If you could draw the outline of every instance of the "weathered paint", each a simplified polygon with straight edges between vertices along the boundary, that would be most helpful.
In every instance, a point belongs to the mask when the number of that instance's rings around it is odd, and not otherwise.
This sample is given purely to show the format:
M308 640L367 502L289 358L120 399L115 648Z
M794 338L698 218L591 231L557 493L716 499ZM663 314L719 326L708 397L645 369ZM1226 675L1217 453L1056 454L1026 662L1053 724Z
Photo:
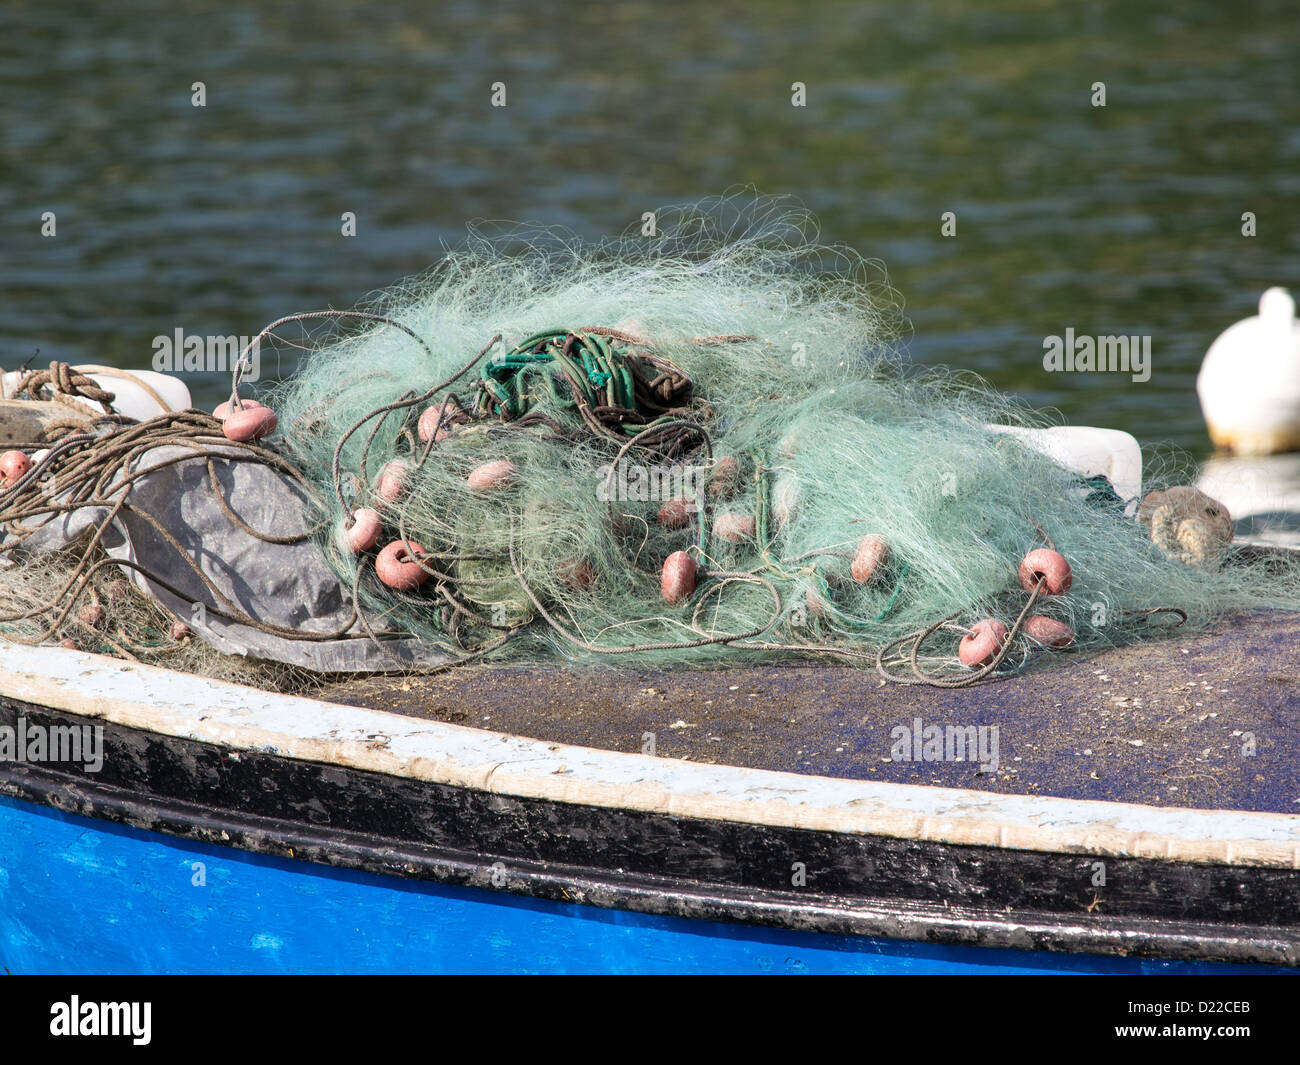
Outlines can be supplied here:
M1170 960L1300 967L1294 869L1109 856L1099 871L1095 856L988 846L975 847L875 834L812 830L521 797L223 746L106 723L101 763L0 763L0 794L113 823L195 841L396 877L677 918L929 943ZM87 726L90 719L0 697L0 724L13 725L21 714L38 724Z
M686 671L646 665L595 670L547 666L469 666L443 675L350 679L327 686L316 698L456 724L477 725L558 744L644 754L648 733L660 757L830 777L1155 806L1300 814L1300 614L1260 613L1223 618L1208 630L1092 654L1043 652L1027 673L954 691L886 685L861 667L788 662ZM927 725L998 728L998 763L992 771L977 758L936 761L894 760L895 728L912 729L918 716Z
M828 778L710 765L545 743L509 735L271 693L60 648L4 648L0 694L149 731L228 745L237 749L272 749L286 757L357 767L383 773L499 793L686 816L1026 849L1300 868L1300 816L1269 813L1179 809Z

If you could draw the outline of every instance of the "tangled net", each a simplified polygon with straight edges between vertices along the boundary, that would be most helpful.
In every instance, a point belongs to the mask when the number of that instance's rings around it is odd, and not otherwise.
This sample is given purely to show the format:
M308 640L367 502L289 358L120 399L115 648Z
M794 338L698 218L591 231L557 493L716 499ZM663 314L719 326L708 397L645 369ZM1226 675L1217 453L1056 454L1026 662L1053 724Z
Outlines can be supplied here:
M1300 608L1300 568L1223 553L1172 530L1201 529L1195 509L1148 516L1157 544L1102 477L1084 481L996 426L1040 428L1048 421L960 372L908 370L892 353L902 316L880 269L849 250L819 245L810 219L779 201L737 197L657 212L658 233L588 245L552 231L479 229L431 272L354 311L289 315L263 329L259 342L288 324L329 322L294 376L263 397L279 412L280 435L267 443L231 443L211 416L192 410L137 425L111 414L56 441L35 468L0 491L4 558L41 523L96 505L106 514L62 559L0 572L0 629L29 643L88 631L99 648L131 656L170 652L163 627L176 621L144 603L101 617L120 597L103 583L129 564L99 551L115 516L129 509L137 462L154 447L180 447L175 462L207 462L211 489L229 520L270 545L288 542L248 527L222 495L212 458L267 464L313 503L310 526L291 539L314 538L352 601L346 627L326 634L273 625L277 638L417 640L444 653L443 661L752 662L783 657L831 659L871 668L888 681L954 687L1020 671L1037 654L1156 638L1180 623L1201 627L1229 609ZM1068 560L1069 579L1020 565L1030 551ZM243 613L204 578L221 615L266 630L266 621ZM248 415L236 368L230 406ZM42 471L57 470L59 495L41 489ZM144 514L165 544L168 530Z
M270 401L282 413L283 447L330 501L332 522L320 541L343 581L356 589L362 616L378 614L461 660L517 660L752 661L779 656L829 657L874 667L889 679L955 685L1016 670L1045 645L1025 625L1036 614L1067 624L1079 649L1160 636L1172 622L1202 626L1227 609L1300 606L1300 573L1249 562L1192 568L1158 549L1105 482L1086 482L988 424L1042 427L1048 422L965 374L907 372L891 354L899 312L877 268L846 249L818 245L808 218L771 201L731 198L657 213L660 233L589 245L545 231L473 232L467 244L424 277L381 296L364 311L367 329L322 343ZM1011 630L999 653L972 671L953 660L954 638L981 617L1003 618ZM377 513L404 588L378 580L374 555L348 549L347 538L361 507ZM1017 579L1021 557L1055 543L1074 569L1067 595ZM864 540L884 543L865 580L856 568Z

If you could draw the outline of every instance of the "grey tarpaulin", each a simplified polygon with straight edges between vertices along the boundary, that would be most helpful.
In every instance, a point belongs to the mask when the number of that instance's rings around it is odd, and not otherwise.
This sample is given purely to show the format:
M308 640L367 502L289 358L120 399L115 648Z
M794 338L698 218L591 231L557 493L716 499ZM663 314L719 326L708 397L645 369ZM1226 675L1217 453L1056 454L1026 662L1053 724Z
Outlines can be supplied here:
M146 452L132 467L133 472L147 471L130 486L129 504L150 514L171 534L225 596L249 616L263 622L307 633L338 633L353 614L351 588L343 585L323 555L317 537L290 544L270 544L243 531L227 517L214 495L205 458L211 456L226 503L250 528L274 537L294 536L319 521L302 488L286 475L258 461L230 461L221 447L207 446L202 453L166 445ZM443 664L454 660L440 649L394 633L386 638L383 618L367 618L381 642L370 639L355 621L343 638L315 641L280 637L219 616L220 603L193 570L143 517L123 509L101 542L109 555L135 561L180 592L176 594L130 569L123 570L139 587L169 611L188 623L197 635L222 653L269 659L324 672L378 671ZM108 514L108 506L85 506L51 520L23 544L26 550L37 553L60 549L84 534ZM156 468L166 460L188 454L195 459ZM57 498L57 479L50 494ZM110 488L104 497L117 499Z

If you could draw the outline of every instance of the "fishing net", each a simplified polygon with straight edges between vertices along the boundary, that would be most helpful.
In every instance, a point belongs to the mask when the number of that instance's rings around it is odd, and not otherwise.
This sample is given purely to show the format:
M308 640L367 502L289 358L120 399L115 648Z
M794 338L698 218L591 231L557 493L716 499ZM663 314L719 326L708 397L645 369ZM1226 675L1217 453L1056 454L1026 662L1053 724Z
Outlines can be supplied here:
M363 610L460 658L747 662L776 655L829 656L871 664L886 650L933 676L970 676L952 667L954 635L986 615L1012 625L1024 610L1067 623L1080 649L1157 636L1183 618L1197 627L1232 608L1297 607L1300 579L1292 569L1203 553L1192 565L1158 545L1104 480L1088 482L993 426L1042 427L1049 423L967 374L908 371L892 353L901 317L880 268L845 249L820 246L808 218L769 200L732 198L657 213L658 233L588 245L544 231L477 232L429 274L377 298L365 311L378 319L356 334L332 336L269 401L281 412L285 447L332 505L330 530L320 542L344 583L356 583ZM402 591L376 580L374 556L337 546L358 507L372 507L424 583ZM1073 572L1069 594L1055 595L1017 579L1022 557L1044 547L1064 554ZM1028 639L1009 646L993 668L1013 667L1045 641ZM665 597L665 564L694 588ZM871 538L880 538L870 565L854 564Z
M279 413L279 433L260 445L228 445L211 418L186 429L204 462L257 463L297 500L295 543L311 549L289 557L264 523L259 547L203 569L288 574L239 599L228 581L153 594L180 616L188 597L206 598L227 622L262 633L243 652L318 669L442 668L462 661L704 663L814 657L871 666L891 681L955 686L1017 671L1036 657L1158 637L1176 625L1203 626L1227 610L1300 607L1300 571L1292 564L1225 551L1213 500L1179 496L1140 512L1103 477L1081 477L1006 430L1044 429L1050 422L962 372L910 369L894 354L902 313L880 267L845 249L820 245L810 218L779 201L732 197L656 213L655 231L588 245L557 231L479 226L431 272L380 295L358 311L289 316L264 329L263 340L292 322L320 327L295 375L260 398ZM207 472L191 490L212 493L200 546L220 557L231 510L249 488ZM303 572L326 608L288 619L273 597L301 604ZM31 519L30 483L24 508L0 496L0 520ZM991 625L998 629L986 655L956 656ZM273 513L274 482L261 487Z

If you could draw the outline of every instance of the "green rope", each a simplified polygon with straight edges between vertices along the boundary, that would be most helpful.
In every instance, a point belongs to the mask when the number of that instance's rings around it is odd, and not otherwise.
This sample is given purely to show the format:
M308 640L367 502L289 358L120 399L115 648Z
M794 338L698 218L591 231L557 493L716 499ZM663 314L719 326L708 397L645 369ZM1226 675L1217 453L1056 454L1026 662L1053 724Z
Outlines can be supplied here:
M554 401L564 402L558 388L558 379L561 374L588 407L607 407L631 410L644 417L641 423L623 423L618 426L625 434L633 435L654 422L637 402L635 380L627 362L632 356L626 348L615 347L608 337L565 329L549 329L533 334L503 355L488 362L481 374L477 412L481 417L490 414L494 405L505 420L516 420L529 412L536 398L528 390L530 369L541 369L547 395ZM576 403L576 398L568 398L569 406ZM552 373L549 367L557 368L560 374Z

